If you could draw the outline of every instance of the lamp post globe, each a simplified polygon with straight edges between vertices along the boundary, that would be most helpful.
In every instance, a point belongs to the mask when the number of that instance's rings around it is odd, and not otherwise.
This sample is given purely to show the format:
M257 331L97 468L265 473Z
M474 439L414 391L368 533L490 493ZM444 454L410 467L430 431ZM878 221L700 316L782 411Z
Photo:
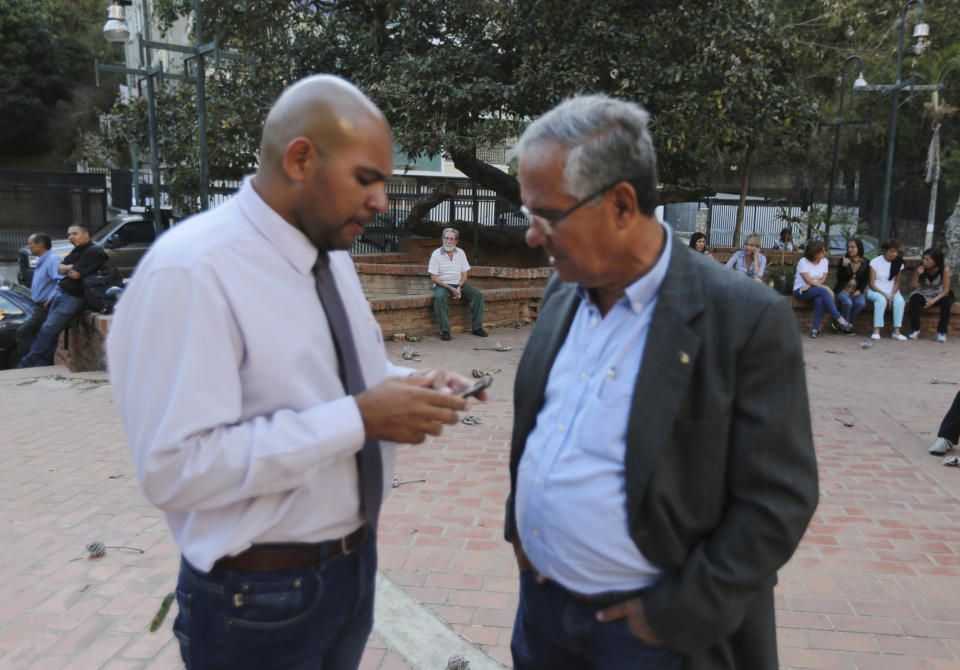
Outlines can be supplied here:
M102 32L104 37L108 42L119 43L126 43L130 38L130 32L125 22L124 10L122 6L115 4L111 4L107 9L107 13L108 19L104 25Z

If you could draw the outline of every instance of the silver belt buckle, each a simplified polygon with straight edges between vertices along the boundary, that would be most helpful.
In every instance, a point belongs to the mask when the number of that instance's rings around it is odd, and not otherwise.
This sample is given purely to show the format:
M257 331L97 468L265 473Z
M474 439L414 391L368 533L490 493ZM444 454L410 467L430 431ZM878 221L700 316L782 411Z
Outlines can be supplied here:
M341 550L342 555L346 555L350 553L350 549L348 547L347 541L350 535L342 537L340 540Z

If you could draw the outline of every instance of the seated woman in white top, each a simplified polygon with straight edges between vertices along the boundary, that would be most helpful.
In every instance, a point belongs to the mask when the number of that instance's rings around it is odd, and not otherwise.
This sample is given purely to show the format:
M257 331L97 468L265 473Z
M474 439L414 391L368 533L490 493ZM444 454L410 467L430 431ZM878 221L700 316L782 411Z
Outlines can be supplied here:
M814 301L814 311L810 337L817 338L824 311L828 311L833 318L831 325L834 330L846 334L853 334L853 327L840 313L836 306L833 291L825 285L829 268L824 242L814 239L805 246L803 258L798 261L794 285L793 296L799 300Z
M727 261L726 266L741 272L754 279L761 280L766 266L766 256L760 252L761 236L753 233L744 240L744 248L733 253Z
M881 244L882 254L870 262L870 277L866 294L868 300L874 303L874 331L870 339L880 339L880 330L884 324L884 313L888 303L892 303L893 313L893 339L903 341L908 338L901 333L902 320L905 309L905 300L899 292L903 263L899 257L900 243L895 239L890 239Z

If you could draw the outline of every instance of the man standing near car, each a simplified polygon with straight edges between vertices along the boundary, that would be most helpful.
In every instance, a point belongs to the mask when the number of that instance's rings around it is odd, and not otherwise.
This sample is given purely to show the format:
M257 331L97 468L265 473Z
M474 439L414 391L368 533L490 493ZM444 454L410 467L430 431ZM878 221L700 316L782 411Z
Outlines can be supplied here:
M474 335L487 338L487 333L483 328L484 299L482 293L466 283L470 267L464 251L456 246L460 235L456 229L448 227L442 232L442 246L432 253L428 267L428 272L434 285L434 310L437 317L441 333L441 339L446 341L451 339L447 300L451 297L455 299L467 298L471 314L471 328Z
M511 491L506 510L505 535L513 544L520 570L520 594L511 647L515 669L770 670L777 667L773 588L778 570L792 555L817 505L817 472L800 341L789 304L771 290L675 243L670 226L658 223L656 159L646 111L636 104L599 95L571 98L530 125L517 143L518 171L529 246L543 246L556 273L546 287L538 316L515 375L515 414L510 461Z
M58 257L50 251L52 244L50 237L43 233L35 233L28 238L28 247L32 255L36 256L38 260L31 279L31 297L35 305L35 309L32 315L17 329L16 336L19 352L22 358L28 353L37 334L47 316L50 304L58 291L58 282L60 278L58 271Z
M348 81L321 74L300 80L284 91L266 116L258 168L230 201L173 228L158 239L143 259L118 305L107 346L111 381L145 495L162 510L183 556L177 590L179 613L173 626L188 668L356 668L372 626L378 512L392 476L396 442L418 443L456 421L465 400L430 387L433 382L460 390L470 385L465 377L434 372L418 376L387 361L380 328L371 312L348 250L377 213L388 209L385 183L392 173L393 147L388 124L376 106Z
M25 368L52 364L58 343L60 333L66 330L72 317L82 308L84 300L84 278L95 274L107 260L106 252L90 240L89 228L76 222L68 228L67 237L74 248L57 267L58 274L65 275L59 282L59 291L52 299L47 315L28 352L21 360L18 367Z

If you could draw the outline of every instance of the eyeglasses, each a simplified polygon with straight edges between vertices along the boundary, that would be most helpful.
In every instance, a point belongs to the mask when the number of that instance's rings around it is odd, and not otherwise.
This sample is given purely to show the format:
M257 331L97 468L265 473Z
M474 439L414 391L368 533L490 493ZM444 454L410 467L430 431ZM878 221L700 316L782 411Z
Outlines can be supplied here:
M554 232L556 225L575 211L599 196L604 194L623 180L621 179L606 185L582 199L572 206L554 217L548 218L534 213L525 205L521 206L520 212L526 219L529 226L533 227L546 236L551 236Z

